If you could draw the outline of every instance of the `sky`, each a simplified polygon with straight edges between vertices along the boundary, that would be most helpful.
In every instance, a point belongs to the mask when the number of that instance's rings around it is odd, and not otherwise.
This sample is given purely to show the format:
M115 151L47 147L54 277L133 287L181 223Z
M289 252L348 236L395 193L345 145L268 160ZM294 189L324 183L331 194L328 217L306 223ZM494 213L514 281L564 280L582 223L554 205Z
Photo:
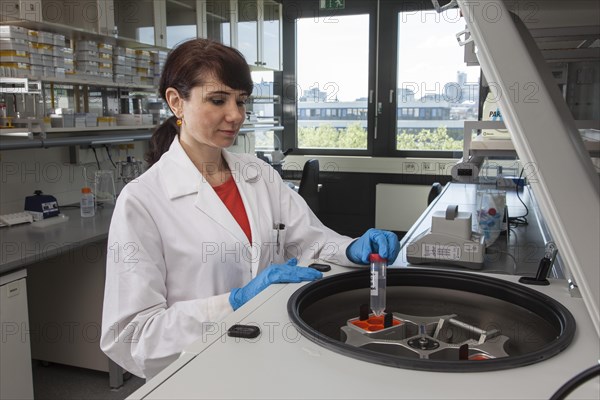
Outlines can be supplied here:
M297 50L298 84L303 91L317 86L332 98L336 96L341 101L351 101L357 98L368 96L367 76L368 68L368 15L356 15L322 19L308 18L299 20L297 26L298 39ZM467 82L478 82L478 67L467 67L463 60L464 48L458 45L455 34L464 29L464 23L457 15L457 10L448 10L445 14L439 15L433 11L425 12L400 14L399 47L399 67L401 71L399 86L414 87L429 93L449 82L456 82L457 70L465 71L468 75Z

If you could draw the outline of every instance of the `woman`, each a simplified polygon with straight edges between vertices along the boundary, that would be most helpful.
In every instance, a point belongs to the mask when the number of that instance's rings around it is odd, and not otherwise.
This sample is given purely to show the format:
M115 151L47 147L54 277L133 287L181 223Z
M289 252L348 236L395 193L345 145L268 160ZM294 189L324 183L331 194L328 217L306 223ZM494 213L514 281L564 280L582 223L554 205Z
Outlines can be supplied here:
M208 40L194 39L181 44L169 54L162 73L159 90L174 115L155 131L152 137L147 161L151 167L137 180L128 184L118 198L110 227L101 347L108 356L128 371L141 377L151 378L176 358L184 347L201 337L206 323L220 321L272 283L297 282L318 279L322 274L310 268L297 266L297 258L303 262L318 258L337 264L368 263L368 254L373 251L392 260L398 255L398 241L394 233L370 230L357 241L338 234L324 226L310 210L302 198L285 184L269 165L251 155L229 153L225 149L233 144L245 117L245 103L252 91L253 86L248 65L237 50Z

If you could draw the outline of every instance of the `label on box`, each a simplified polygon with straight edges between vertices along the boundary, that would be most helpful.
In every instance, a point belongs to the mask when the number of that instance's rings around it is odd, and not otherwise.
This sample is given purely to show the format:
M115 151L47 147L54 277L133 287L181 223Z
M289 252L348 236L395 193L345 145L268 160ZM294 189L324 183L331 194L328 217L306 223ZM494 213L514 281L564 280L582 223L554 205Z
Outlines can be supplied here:
M461 254L461 247L456 245L452 245L434 244L424 243L422 246L422 257L426 258L444 260L460 260Z

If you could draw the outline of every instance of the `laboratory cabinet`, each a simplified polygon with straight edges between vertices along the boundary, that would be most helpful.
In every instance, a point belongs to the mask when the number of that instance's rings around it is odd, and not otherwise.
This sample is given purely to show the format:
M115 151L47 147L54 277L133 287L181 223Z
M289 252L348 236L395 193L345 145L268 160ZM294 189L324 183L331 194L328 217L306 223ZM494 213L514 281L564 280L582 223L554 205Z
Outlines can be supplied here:
M255 69L281 70L281 27L282 11L281 4L273 0L85 0L81 1L29 0L8 0L2 2L1 16L3 21L27 21L29 29L41 29L42 25L53 31L67 31L82 37L92 35L105 36L112 44L116 41L144 48L152 47L169 49L186 39L201 37L212 39L237 48L244 54L250 66Z
M25 268L17 271L0 276L0 321L1 327L0 354L0 399L33 399L33 387L31 361L30 336L28 313L26 273Z
M36 136L45 141L47 134L74 134L94 132L127 131L143 130L147 133L168 114L156 91L157 83L168 49L155 44L156 40L146 40L138 34L145 32L144 26L133 27L129 22L122 25L131 29L132 38L118 36L118 24L127 12L117 11L130 2L87 1L81 2L4 2L0 12L0 37L2 41L2 59L0 63L0 133L7 138L2 142L3 150L16 144L12 136L31 140ZM119 19L99 19L99 15L106 17L109 12L116 12ZM137 13L134 19L143 25L146 18ZM153 7L164 2L148 2ZM151 20L148 26L155 26Z
M32 139L35 135L44 140L49 133L71 134L85 132L133 131L136 139L143 133L146 140L154 127L171 114L157 93L158 82L168 51L182 41L196 37L208 37L239 49L253 70L280 70L281 62L281 4L270 0L159 0L103 0L76 2L42 0L38 1L4 1L0 10L0 30L3 46L3 55L0 64L0 124L2 136L18 136ZM14 148L14 138L6 139L2 149Z
M52 0L8 0L3 2L1 11L4 21L14 22L22 20L49 26L56 30L61 29L68 30L83 35L96 34L151 45L162 46L165 38L165 26L160 18L164 16L165 1L139 0L84 0L80 1Z
M281 5L271 0L238 0L237 5L237 24L233 25L236 30L237 44L233 44L245 57L248 63L255 70L281 70L280 50L281 36L281 22L282 12Z

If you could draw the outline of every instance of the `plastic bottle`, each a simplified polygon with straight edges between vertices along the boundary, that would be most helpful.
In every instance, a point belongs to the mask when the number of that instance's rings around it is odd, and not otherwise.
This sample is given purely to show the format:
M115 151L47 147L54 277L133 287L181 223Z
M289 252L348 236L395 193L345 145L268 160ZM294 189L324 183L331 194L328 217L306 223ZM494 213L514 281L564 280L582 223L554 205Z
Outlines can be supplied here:
M381 257L376 252L369 255L371 278L370 293L370 306L375 316L382 316L386 307L386 298L387 260Z
M91 188L87 187L83 187L81 190L80 209L81 217L93 217L95 214L95 205L94 196L91 190Z

